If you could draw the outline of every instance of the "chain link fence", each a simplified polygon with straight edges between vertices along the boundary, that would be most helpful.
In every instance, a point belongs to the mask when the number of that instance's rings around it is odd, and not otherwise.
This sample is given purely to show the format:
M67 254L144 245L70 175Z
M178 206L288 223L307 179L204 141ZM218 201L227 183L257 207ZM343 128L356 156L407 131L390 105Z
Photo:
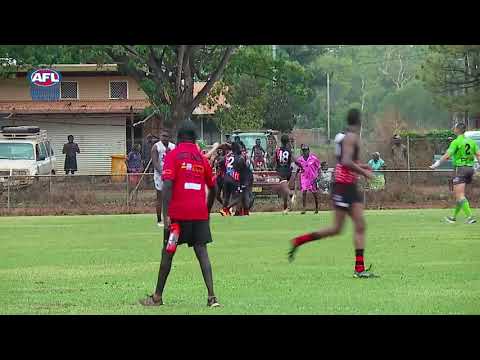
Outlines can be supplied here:
M0 210L3 214L7 213L14 214L69 214L110 213L149 212L155 207L156 195L153 183L153 174L136 174L114 175L51 175L30 177L24 176L14 176L2 177L0 183Z
M46 215L91 214L144 213L154 213L156 204L156 193L153 181L153 174L129 174L125 175L62 175L27 177L23 176L2 177L0 184L0 215ZM358 186L364 196L366 209L399 208L420 208L451 207L453 199L450 188L453 171L445 170L396 170L388 169L383 171L384 185L376 188L361 178ZM480 172L476 172L472 185L467 186L467 195L473 207L480 207ZM280 201L275 197L255 202L253 211L274 211L281 208ZM319 193L321 211L331 209L330 195L326 193ZM307 208L314 209L313 197L309 194L307 198ZM302 209L301 196L299 196L295 210ZM301 195L297 176L297 195ZM214 211L219 206L217 202Z

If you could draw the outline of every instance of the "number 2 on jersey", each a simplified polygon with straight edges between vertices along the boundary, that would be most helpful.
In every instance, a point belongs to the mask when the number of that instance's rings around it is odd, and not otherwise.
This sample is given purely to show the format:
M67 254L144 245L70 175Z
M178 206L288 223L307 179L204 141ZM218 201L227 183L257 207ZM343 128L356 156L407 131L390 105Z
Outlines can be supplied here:
M466 143L468 144L465 144L465 154L467 155L471 155L470 150L471 147L470 144Z

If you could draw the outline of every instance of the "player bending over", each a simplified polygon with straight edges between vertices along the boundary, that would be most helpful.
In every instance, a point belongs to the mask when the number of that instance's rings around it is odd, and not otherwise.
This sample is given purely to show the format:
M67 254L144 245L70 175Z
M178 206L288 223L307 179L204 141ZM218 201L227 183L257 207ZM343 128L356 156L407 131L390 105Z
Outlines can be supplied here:
M246 167L246 163L244 158L242 155L242 150L241 146L237 141L232 144L232 150L225 158L225 173L223 187L223 207L220 211L221 216L231 216L230 209L239 203L242 198L240 195L241 173L245 171Z
M308 242L338 235L344 227L346 215L350 216L354 224L354 235L355 259L354 277L359 278L369 278L377 276L364 267L365 231L365 222L363 212L363 199L357 188L358 173L370 179L373 175L367 165L359 162L360 143L359 136L361 124L361 118L360 113L357 109L352 109L348 112L347 119L347 129L345 133L340 133L336 135L335 140L337 163L335 170L335 182L333 187L332 196L333 203L335 210L335 219L332 227L299 236L293 239L291 243L291 249L289 252L289 260L293 261L298 247Z
M450 223L455 223L458 214L462 209L465 214L467 224L471 224L476 223L476 219L472 215L469 203L465 195L465 185L471 183L474 173L474 167L475 156L480 163L480 150L475 141L464 136L466 128L465 123L458 123L454 126L453 130L457 137L450 145L446 153L429 168L436 169L445 160L452 158L455 169L455 175L452 180L453 186L453 190L456 200L456 205L453 216L448 216L444 219Z

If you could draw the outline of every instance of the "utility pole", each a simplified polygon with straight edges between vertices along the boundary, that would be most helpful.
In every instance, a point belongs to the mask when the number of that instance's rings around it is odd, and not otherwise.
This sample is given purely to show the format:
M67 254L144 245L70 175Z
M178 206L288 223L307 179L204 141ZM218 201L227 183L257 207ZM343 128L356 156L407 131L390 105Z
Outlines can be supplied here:
M276 59L276 55L277 45L272 45L272 55L274 62Z
M330 75L328 71L327 73L327 138L329 144L330 142Z

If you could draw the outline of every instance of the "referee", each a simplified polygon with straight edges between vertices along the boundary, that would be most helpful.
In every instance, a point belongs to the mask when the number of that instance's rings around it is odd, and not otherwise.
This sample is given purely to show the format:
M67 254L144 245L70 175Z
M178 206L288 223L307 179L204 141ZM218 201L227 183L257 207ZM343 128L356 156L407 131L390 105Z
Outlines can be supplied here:
M458 123L454 126L453 130L457 137L450 145L446 153L429 168L434 169L438 168L442 162L451 158L455 167L455 175L452 180L456 202L456 206L454 210L453 216L446 216L445 221L452 224L456 223L457 217L461 210L465 213L467 224L473 224L478 221L473 217L469 202L465 195L465 188L467 184L471 184L475 172L474 167L475 157L480 163L480 150L474 140L465 137L466 125L463 123Z
M216 191L211 167L206 157L202 155L196 144L197 139L194 126L191 122L185 122L178 131L177 147L166 155L162 175L164 183L163 192L163 209L165 216L164 245L162 251L161 261L155 293L139 302L145 306L156 306L163 305L162 296L166 281L170 271L174 254L165 251L170 233L171 224L178 224L180 231L177 245L186 244L193 248L199 263L208 293L207 307L216 307L220 305L217 300L213 288L213 282L212 269L207 250L207 243L212 242L209 220L209 214L215 198ZM206 199L206 186L210 190Z

